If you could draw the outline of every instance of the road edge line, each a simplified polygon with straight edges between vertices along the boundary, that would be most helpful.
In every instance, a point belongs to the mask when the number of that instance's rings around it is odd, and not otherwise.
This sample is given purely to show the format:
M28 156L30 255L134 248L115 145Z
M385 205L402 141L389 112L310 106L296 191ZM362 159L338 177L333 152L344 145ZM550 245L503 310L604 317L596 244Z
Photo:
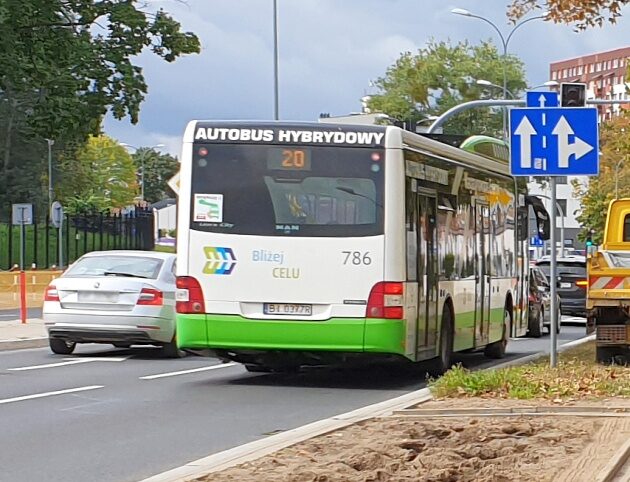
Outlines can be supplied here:
M370 405L342 414L321 420L222 451L150 477L138 482L177 482L188 481L260 458L303 441L338 430L368 419L392 414L395 410L402 410L411 406L427 402L433 399L428 387L390 399ZM515 359L483 370L491 370L528 363L548 355L546 352L539 352ZM563 351L568 348L585 343L594 339L594 334L569 342L558 347L558 351Z

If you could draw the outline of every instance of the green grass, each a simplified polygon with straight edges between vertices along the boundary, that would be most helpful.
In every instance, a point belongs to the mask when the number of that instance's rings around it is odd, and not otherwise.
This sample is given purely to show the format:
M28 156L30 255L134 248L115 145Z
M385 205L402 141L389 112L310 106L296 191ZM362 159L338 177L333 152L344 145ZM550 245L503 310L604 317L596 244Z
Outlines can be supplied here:
M600 397L611 396L630 397L630 367L600 365L595 362L595 342L589 342L559 354L558 367L553 369L549 367L549 358L545 357L536 362L518 366L495 370L471 371L459 366L454 367L439 379L430 381L429 386L434 396L438 398L469 397L529 399L538 398L559 399Z

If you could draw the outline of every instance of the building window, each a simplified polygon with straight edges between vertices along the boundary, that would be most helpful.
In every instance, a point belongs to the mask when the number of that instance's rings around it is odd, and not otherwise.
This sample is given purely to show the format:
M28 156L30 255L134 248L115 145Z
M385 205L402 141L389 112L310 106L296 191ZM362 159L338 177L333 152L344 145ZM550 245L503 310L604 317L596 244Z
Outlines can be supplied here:
M552 80L556 80L557 78L557 72L555 71L553 71L551 76Z
M583 73L583 66L579 66L578 69L578 75L582 75Z
M567 176L557 176L556 179L556 184L565 184L565 186L568 182L567 180Z
M613 68L618 68L619 61L617 60L619 59L614 59L613 64Z

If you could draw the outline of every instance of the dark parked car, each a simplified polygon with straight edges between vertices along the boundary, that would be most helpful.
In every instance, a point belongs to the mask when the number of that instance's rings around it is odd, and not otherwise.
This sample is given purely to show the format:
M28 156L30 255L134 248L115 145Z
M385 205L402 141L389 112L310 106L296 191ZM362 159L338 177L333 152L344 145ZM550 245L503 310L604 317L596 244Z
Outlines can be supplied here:
M560 297L562 310L562 315L579 316L586 316L586 301L587 285L586 258L583 256L571 256L567 257L557 258L557 273L559 280L557 292ZM544 258L536 262L536 266L542 270L548 280L550 273L550 259Z
M530 267L529 289L528 302L529 308L528 335L537 338L542 336L544 329L551 333L551 292L549 283L542 270L536 267ZM561 302L558 297L557 307L559 311L558 314L558 320L557 333L559 333L561 324L560 322L561 318L560 314Z

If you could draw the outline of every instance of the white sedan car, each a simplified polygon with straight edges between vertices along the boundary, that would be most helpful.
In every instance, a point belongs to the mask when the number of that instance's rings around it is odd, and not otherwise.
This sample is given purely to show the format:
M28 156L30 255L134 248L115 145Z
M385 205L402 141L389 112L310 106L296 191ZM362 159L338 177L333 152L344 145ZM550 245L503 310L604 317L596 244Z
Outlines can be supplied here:
M162 345L166 357L179 357L183 353L176 347L175 328L175 254L144 251L104 251L85 254L47 287L44 298L43 315L49 339L50 349L57 354L69 354L73 352L77 343L105 343L124 348L138 344Z

